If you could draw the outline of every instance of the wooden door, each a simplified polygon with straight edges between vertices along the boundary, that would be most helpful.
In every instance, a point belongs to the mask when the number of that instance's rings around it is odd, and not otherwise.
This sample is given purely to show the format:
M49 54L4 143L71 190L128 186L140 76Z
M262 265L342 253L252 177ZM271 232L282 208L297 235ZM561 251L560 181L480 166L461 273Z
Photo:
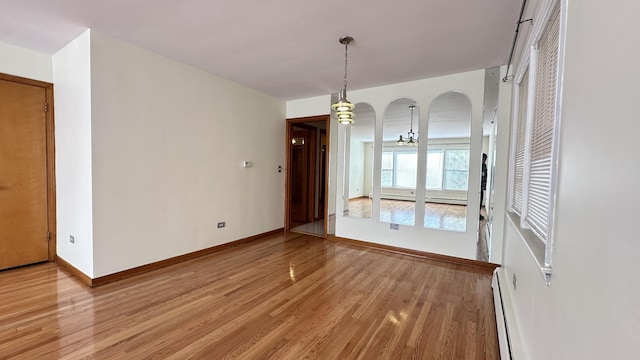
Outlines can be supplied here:
M4 269L48 260L49 254L48 230L47 157L47 128L45 108L46 98L45 88L11 81L0 80L0 269Z
M303 130L297 130L293 132L293 138L297 142L291 146L291 169L290 173L291 179L291 195L290 218L292 222L298 224L307 222L308 194L309 189L308 184L309 152L309 144L308 133Z

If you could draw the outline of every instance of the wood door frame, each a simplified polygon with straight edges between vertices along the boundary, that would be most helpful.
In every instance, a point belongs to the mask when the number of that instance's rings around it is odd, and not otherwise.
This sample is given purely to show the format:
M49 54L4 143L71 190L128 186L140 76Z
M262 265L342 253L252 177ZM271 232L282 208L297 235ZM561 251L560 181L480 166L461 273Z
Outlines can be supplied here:
M324 194L322 203L323 205L322 212L324 217L326 218L325 212L326 210L328 196L327 189L328 181L327 177L328 171L328 161L329 157L328 150L329 139L327 136L327 129L320 129L318 139L319 139L318 148L320 152L320 160L324 155L324 169L321 167L319 170L324 178ZM322 136L326 137L325 138L324 149L322 149ZM319 219L318 218L314 218L314 221Z
M290 140L293 132L293 126L309 122L325 121L326 127L327 139L330 139L330 114L313 116L286 119L285 152L286 156L285 177L285 193L284 216L284 227L285 231L289 231L291 227L290 205L291 199L291 185L290 180L291 172L292 152L293 146ZM329 161L330 157L326 155L325 164L325 187L324 210L324 233L323 237L327 237L328 213L328 191L329 183L328 178ZM327 155L330 147L330 141L327 141L326 148Z
M26 78L8 74L0 73L0 80L44 88L47 107L45 114L46 147L47 205L47 225L49 234L48 249L48 261L54 261L56 256L57 239L56 224L56 206L55 163L55 138L54 115L53 88L53 84L51 83Z

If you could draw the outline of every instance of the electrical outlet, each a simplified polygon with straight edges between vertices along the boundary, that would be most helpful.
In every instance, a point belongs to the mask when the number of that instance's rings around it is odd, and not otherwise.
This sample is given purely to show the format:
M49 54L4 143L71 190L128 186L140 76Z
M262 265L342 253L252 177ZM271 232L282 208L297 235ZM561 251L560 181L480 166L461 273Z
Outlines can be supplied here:
M226 226L226 222L218 222L217 224L217 228L224 228Z
M394 223L390 223L390 229L395 230L399 230L399 224Z
M75 242L75 237L72 235L71 234L69 239L70 243L74 244Z

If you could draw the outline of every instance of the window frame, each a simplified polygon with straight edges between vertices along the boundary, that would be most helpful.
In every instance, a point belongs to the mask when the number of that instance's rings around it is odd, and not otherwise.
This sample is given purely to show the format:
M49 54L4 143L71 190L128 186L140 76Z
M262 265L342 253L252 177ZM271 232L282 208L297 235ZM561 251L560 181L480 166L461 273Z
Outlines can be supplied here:
M470 147L467 143L455 145L448 144L446 145L429 145L427 152L427 159L429 152L439 152L441 156L440 176L441 188L426 188L426 176L425 179L425 191L468 192L469 170L469 164L467 164L467 189L455 189L447 188L445 184L447 179L446 173L447 169L446 164L447 153L453 151L466 151L469 161L471 154ZM406 153L419 155L418 148L400 148L392 146L383 147L382 154L391 153L391 158L392 162L391 167L385 168L381 160L381 172L380 174L381 188L406 189L415 189L418 187L410 187L398 186L398 175L397 158L398 154ZM392 181L391 186L386 186L383 182L382 178L385 171L391 171L392 175ZM416 160L416 178L417 180L418 161L419 157ZM426 166L425 171L429 168Z
M431 191L454 192L463 192L467 193L469 189L470 159L471 159L470 143L464 142L459 143L431 144L427 145L427 152L425 172L425 189L427 192ZM446 177L445 173L447 169L445 166L447 162L446 159L446 154L451 151L466 151L468 155L467 174L467 189L462 190L458 189L445 188ZM429 169L428 162L428 156L429 152L438 152L441 154L440 169L441 170L440 174L441 186L438 188L433 188L427 187L427 182L428 174L426 173Z
M529 59L527 55L521 71L517 74L515 78L513 109L513 124L511 130L511 139L510 146L511 152L509 164L509 197L508 210L515 213L520 217L522 210L522 202L524 183L525 153L526 125L528 117L527 113L522 114L521 109L521 92L523 88L521 85L525 80L527 101L529 97ZM519 205L516 200L516 193L519 189L519 196L520 194ZM517 182L517 175L520 171L521 177L519 185ZM522 151L522 160L518 161L518 153ZM526 111L528 112L530 107L528 105Z
M469 148L455 147L443 149L442 174L442 186L441 190L446 191L459 191L468 192L469 188L469 179L470 161L471 153ZM457 189L447 188L445 184L447 183L448 176L447 175L447 171L461 171L457 169L447 168L448 161L447 160L447 154L454 151L466 151L467 155L466 178L466 189Z
M400 149L395 147L383 147L382 154L387 153L392 153L392 164L391 168L384 168L381 163L381 175L380 173L381 188L406 189L416 189L417 185L413 187L398 186L397 175L397 156L399 153L412 154L416 154L416 183L417 181L417 175L418 153L418 148L404 148ZM390 169L392 173L392 186L386 186L383 184L382 177L385 171L389 171Z
M386 152L383 148L382 154L381 169L380 177L381 185L382 188L393 188L395 175L394 176L395 170L395 163L394 152L393 150L387 151ZM387 186L383 184L383 179L384 173L390 171L391 171L391 186ZM390 153L391 155L391 167L384 167L384 154L386 153Z
M510 146L508 200L508 215L519 230L524 239L539 265L548 286L551 280L554 224L555 216L555 197L557 186L558 162L558 152L562 107L565 38L566 28L566 0L547 0L542 6L538 17L542 21L535 21L520 62L517 68L512 94L513 104L511 115L512 128ZM528 208L531 165L532 126L536 120L536 85L539 55L538 47L542 38L547 32L557 9L558 20L558 42L554 92L553 97L553 120L552 127L549 174L548 210L546 214L546 230L543 235L539 230L532 229L531 222L528 218ZM516 153L517 149L516 138L519 127L520 106L519 87L525 75L528 75L527 102L525 139L523 179L522 186L522 202L519 214L514 205L515 189Z
M427 164L425 172L426 172L425 181L425 189L428 191L439 191L444 190L444 171L445 149L443 148L431 149L427 148L427 156L426 158ZM430 168L429 167L429 153L437 153L440 155L439 168L440 170L439 175L439 180L440 186L436 188L431 188L427 186L429 176L428 172Z
M418 150L416 146L415 151L404 149L406 150L393 150L393 188L400 189L417 189L417 173L418 155ZM415 154L415 160L414 162L416 166L415 171L415 177L413 181L416 183L413 187L409 186L402 186L398 185L399 181L398 180L398 173L399 169L398 162L398 154L410 154L408 155Z

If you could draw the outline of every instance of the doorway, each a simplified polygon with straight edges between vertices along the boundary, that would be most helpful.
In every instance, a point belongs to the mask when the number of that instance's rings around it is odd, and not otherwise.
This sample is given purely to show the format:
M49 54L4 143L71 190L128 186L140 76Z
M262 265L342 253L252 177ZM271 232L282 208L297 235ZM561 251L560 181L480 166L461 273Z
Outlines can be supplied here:
M326 237L327 221L327 182L329 115L287 119L286 136L287 168L286 181L285 217L285 230Z
M0 74L0 229L0 270L46 261L53 261L55 256L55 208L53 106L53 88L52 84L4 74Z

